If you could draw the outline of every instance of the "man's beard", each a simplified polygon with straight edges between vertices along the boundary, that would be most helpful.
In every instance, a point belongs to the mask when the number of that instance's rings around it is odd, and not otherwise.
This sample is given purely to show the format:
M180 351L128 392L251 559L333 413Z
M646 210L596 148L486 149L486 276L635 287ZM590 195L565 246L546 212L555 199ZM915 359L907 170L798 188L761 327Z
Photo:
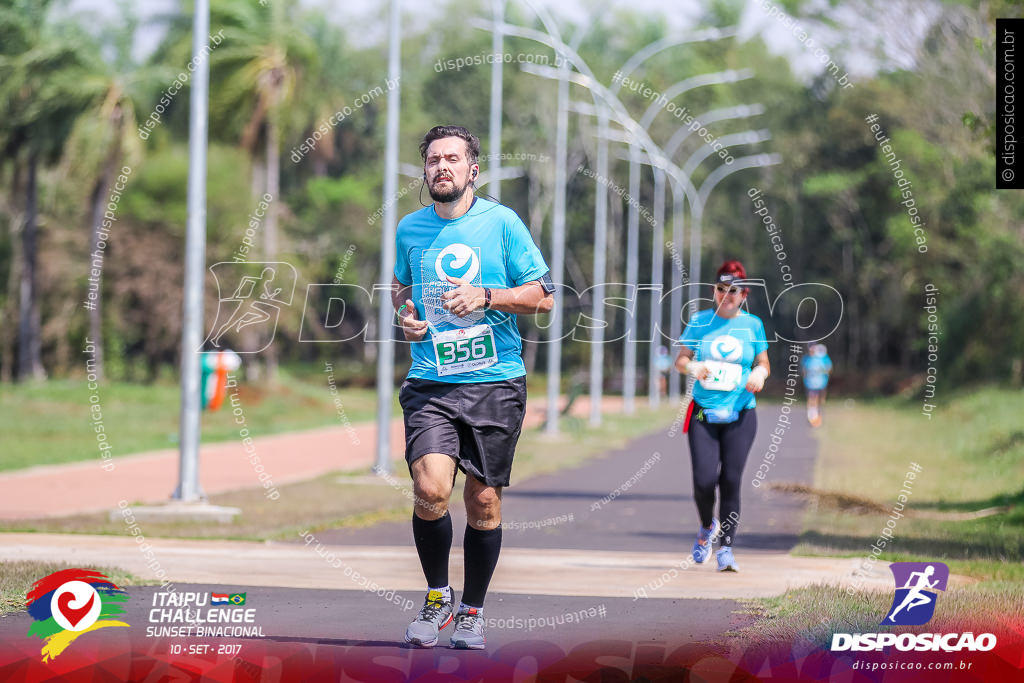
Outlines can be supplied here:
M458 187L455 183L453 179L449 180L450 189L444 190L437 190L436 187L437 180L435 178L434 185L429 185L428 190L430 196L435 202L444 203L450 203L456 201L462 197L469 185L468 181L463 187Z

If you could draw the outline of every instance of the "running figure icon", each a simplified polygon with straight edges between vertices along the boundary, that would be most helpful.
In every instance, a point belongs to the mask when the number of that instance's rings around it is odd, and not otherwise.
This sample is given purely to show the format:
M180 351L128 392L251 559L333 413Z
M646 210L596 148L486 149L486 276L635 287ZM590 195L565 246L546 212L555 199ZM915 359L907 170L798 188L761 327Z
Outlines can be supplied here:
M276 270L271 267L264 267L259 277L244 276L230 299L224 299L225 302L235 302L237 306L227 321L220 327L211 340L213 346L219 348L221 338L232 329L237 333L247 326L263 323L271 319L273 313L279 309L278 304L287 303L276 298L282 293L282 287L270 288L276 276ZM263 293L258 293L260 284L263 284Z
M941 582L937 579L933 582L928 580L935 572L935 565L928 565L923 571L911 573L906 583L902 588L910 590L904 599L886 618L895 624L895 615L906 607L907 612L916 607L932 603L935 599L935 593L927 593L924 589L934 588Z

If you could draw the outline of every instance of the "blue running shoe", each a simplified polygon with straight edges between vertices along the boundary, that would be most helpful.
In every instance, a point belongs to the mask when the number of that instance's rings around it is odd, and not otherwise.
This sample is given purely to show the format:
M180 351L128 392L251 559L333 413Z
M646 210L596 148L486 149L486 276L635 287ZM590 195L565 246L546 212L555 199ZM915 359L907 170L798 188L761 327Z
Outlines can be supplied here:
M716 556L718 567L718 571L723 572L727 571L738 572L738 566L736 563L730 546L724 546L717 551Z
M696 563L704 563L709 559L712 548L712 543L719 531L720 525L718 520L713 517L711 529L706 529L699 525L698 534L692 549L692 556ZM703 545L699 541L706 541Z

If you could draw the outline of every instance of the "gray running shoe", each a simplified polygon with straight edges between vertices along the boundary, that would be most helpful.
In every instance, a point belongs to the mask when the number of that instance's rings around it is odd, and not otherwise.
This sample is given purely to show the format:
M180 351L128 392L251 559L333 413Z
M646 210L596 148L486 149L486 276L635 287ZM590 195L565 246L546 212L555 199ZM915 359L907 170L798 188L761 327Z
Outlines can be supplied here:
M427 593L424 605L421 609L416 620L408 626L405 636L405 642L422 647L432 647L437 644L439 632L451 623L453 619L453 606L451 601L445 601L442 591L432 590Z
M484 634L484 620L476 608L470 608L466 611L460 611L455 618L455 630L451 636L450 647L456 649L484 649L486 642Z

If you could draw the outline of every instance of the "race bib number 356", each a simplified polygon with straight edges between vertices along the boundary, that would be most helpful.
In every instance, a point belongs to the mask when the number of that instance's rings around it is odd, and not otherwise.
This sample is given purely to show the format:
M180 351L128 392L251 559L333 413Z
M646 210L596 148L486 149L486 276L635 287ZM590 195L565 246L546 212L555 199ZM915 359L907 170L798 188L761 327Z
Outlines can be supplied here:
M438 376L454 375L489 367L498 361L492 329L487 323L467 328L452 330L436 334L432 338L432 344L434 349Z

